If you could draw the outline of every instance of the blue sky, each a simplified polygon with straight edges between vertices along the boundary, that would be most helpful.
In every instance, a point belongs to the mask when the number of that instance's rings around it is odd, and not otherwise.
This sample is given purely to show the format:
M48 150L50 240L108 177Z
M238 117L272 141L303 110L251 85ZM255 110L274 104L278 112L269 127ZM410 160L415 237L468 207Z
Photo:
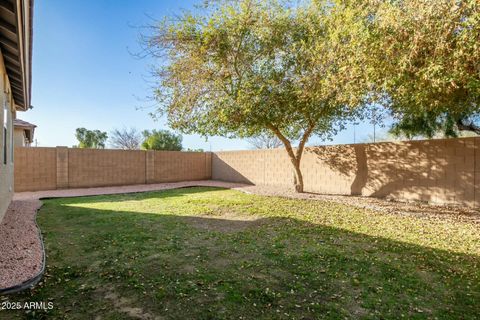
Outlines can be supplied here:
M35 1L34 24L33 79L32 104L35 108L25 113L18 113L17 117L33 123L37 125L36 138L39 146L71 146L77 143L73 133L78 126L110 132L113 128L134 127L141 129L168 129L164 121L155 122L147 113L152 110L137 108L151 105L147 98L151 90L148 82L149 66L152 62L147 59L138 59L130 53L139 52L138 37L141 31L139 27L147 25L151 22L151 17L160 18L192 7L194 1L146 0L92 0L86 1L43 0ZM217 137L210 137L207 141L198 135L183 135L183 144L185 148L202 148L206 150L234 150L251 148L247 141ZM351 127L337 135L329 144L344 143L353 143L353 128ZM356 138L359 142L373 132L373 127L368 123L356 127ZM313 137L309 144L324 144L317 138Z

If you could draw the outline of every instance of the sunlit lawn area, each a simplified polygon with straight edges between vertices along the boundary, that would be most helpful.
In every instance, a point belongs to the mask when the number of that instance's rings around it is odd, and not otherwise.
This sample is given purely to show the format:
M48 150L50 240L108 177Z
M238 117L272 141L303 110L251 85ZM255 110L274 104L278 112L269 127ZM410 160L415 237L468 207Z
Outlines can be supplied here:
M334 203L256 196L230 190L200 187L147 193L46 200L37 220L43 233L47 252L47 273L41 284L33 290L7 297L12 301L52 301L55 308L47 312L0 311L0 317L11 319L16 317L97 319L281 319L354 318L389 319L474 318L480 316L480 234L478 226L468 222L411 217L372 212Z

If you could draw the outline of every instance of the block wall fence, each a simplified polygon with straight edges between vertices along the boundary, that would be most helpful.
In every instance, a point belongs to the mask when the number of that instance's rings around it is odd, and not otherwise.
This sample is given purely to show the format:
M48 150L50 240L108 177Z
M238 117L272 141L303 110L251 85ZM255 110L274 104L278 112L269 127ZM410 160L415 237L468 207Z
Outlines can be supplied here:
M382 143L312 147L305 150L301 164L306 192L343 195L355 195L392 198L398 200L417 200L441 204L454 204L480 208L480 137L468 138ZM294 177L290 161L284 149L238 151L209 153L193 152L138 151L79 149L62 147L50 148L30 148L18 147L15 151L15 192L70 188L125 185L211 179L225 181L285 187L293 187Z
M314 147L305 149L301 163L304 180L304 188L306 192L342 195L355 195L392 198L398 200L417 200L441 204L454 204L480 208L480 138L469 138L449 139L383 143L360 144ZM289 157L283 149L263 150L220 152L214 153L212 159L212 179L275 186L291 187L295 181Z
M15 192L88 187L111 186L184 181L189 180L203 180L211 178L211 153L194 152L121 150L82 149L62 147L45 148L41 147L17 147L15 149L14 176Z

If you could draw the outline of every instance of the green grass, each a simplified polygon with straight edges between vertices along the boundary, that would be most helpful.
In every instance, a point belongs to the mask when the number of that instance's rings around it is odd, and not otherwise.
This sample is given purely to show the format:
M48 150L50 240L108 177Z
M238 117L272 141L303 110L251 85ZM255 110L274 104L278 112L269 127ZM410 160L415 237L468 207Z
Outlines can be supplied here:
M340 319L348 318L382 319L472 319L480 315L480 229L472 223L384 214L326 202L263 197L222 189L200 187L149 193L46 200L37 219L44 235L47 254L47 274L36 289L7 297L11 301L53 301L54 309L47 311L0 311L0 318L33 318L112 319L144 318L179 319Z

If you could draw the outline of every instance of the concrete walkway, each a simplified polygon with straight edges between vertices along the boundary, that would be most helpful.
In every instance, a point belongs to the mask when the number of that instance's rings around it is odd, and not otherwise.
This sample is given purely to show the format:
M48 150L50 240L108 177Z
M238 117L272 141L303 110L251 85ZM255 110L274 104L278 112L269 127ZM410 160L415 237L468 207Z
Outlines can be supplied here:
M46 198L55 198L70 197L87 196L100 195L117 194L142 192L155 191L179 188L197 186L206 186L228 188L241 188L249 186L245 184L222 182L224 181L205 180L200 181L191 181L168 183L150 184L123 186L103 187L71 189L51 190L31 192L25 192L15 193L13 200L36 200Z
M44 253L42 239L35 220L37 211L42 205L41 198L53 198L87 196L155 191L197 186L205 186L240 189L247 186L243 184L207 180L209 181L191 181L183 182L125 186L54 190L16 193L10 205L4 218L0 224L0 292L6 289L35 285L41 277L44 269Z

